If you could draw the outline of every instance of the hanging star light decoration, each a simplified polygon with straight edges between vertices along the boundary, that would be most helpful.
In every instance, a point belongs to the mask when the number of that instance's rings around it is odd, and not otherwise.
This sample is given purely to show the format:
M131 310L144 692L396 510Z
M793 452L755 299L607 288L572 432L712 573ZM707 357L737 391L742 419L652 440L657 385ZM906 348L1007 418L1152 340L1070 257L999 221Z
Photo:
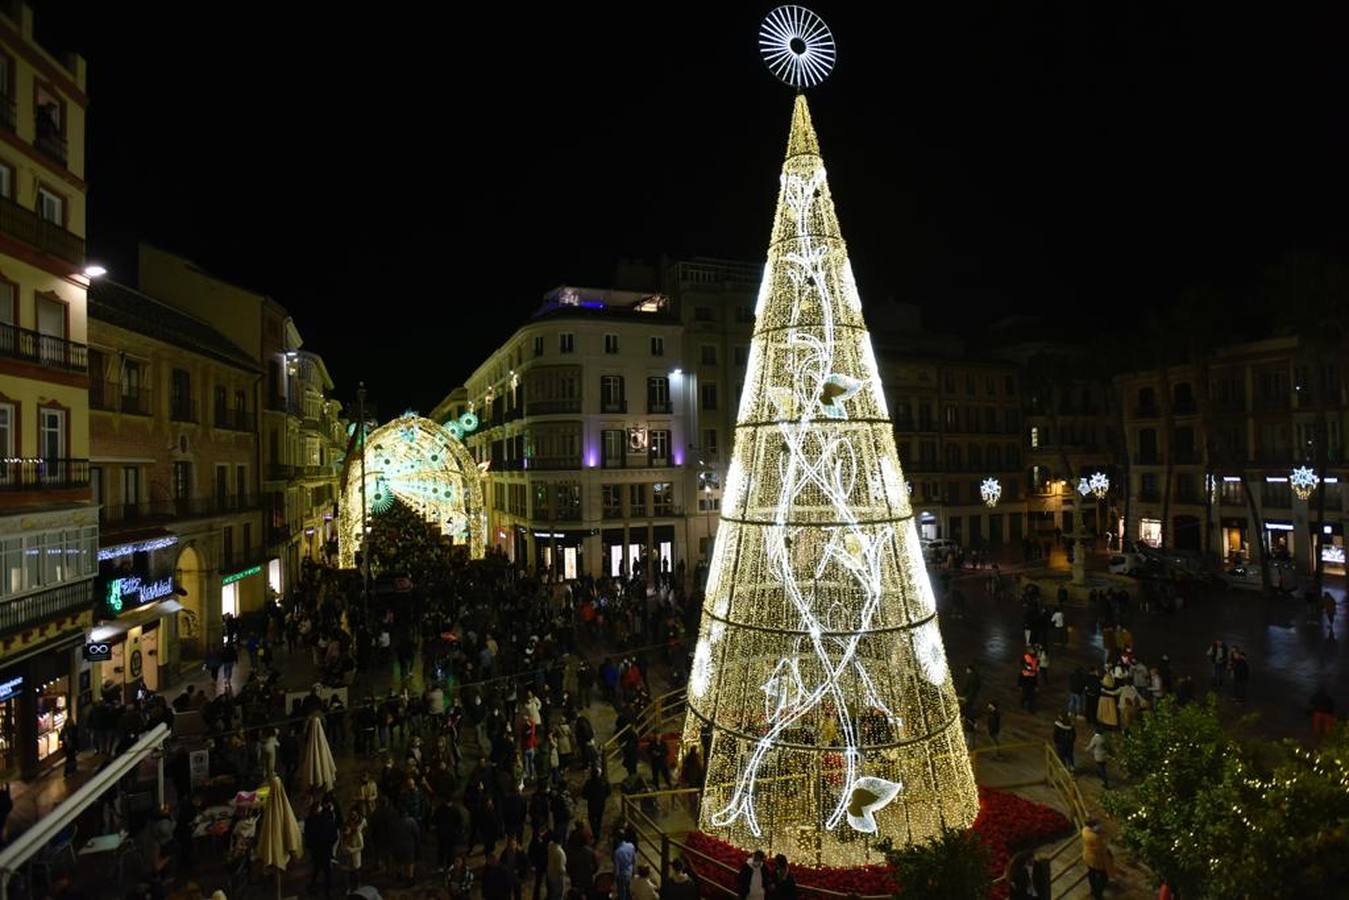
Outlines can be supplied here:
M1088 482L1089 488L1092 494L1099 499L1103 499L1108 494L1110 487L1110 480L1106 473L1100 471L1096 471L1090 475Z
M988 477L981 482L980 487L980 496L984 503L990 508L995 507L1001 499L1002 489L999 480L993 477Z
M1293 492L1299 499L1304 501L1308 499L1319 484L1321 479L1312 468L1301 466L1293 469L1290 474L1289 481Z

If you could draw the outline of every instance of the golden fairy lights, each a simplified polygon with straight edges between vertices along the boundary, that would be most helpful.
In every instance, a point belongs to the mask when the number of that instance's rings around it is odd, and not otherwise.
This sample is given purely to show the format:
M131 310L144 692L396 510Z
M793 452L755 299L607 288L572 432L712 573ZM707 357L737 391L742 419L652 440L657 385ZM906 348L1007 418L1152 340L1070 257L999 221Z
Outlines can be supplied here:
M342 501L339 512L339 550L343 567L354 566L354 556L361 543L362 473L360 453L365 453L364 504L372 518L398 501L403 503L459 543L468 542L472 557L483 556L486 524L481 477L468 451L446 427L409 412L370 432L350 456L343 477Z
M692 745L712 729L700 828L746 849L770 847L802 862L847 866L882 860L875 842L886 837L898 845L930 839L944 826L969 827L978 813L978 800L920 546L868 332L804 97L797 98L742 399L690 679L685 741Z

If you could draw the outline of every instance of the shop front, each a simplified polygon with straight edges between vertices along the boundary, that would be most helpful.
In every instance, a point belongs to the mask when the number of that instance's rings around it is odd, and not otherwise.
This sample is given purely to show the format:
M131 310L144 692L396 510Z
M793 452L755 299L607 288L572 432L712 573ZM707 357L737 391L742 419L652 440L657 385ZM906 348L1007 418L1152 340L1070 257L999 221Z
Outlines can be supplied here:
M78 677L78 650L83 643L84 633L79 631L46 645L36 652L0 668L0 761L6 779L16 776L30 780L65 759L60 735L75 710L72 677Z
M1245 563L1251 561L1251 551L1248 534L1248 523L1245 517L1222 517L1220 524L1221 530L1221 545L1224 560L1228 563L1234 565Z
M227 614L236 618L244 614L258 612L264 608L266 590L270 577L271 561L267 565L268 576L264 577L264 567L261 563L221 575L221 619Z
M100 695L112 694L125 703L135 699L142 685L150 692L162 692L172 684L174 677L177 613L184 608L176 598L147 604L90 630L88 646L107 646L107 658L92 660L92 680L100 686Z
M569 580L575 579L585 572L583 546L587 533L578 531L559 531L555 532L535 531L531 533L534 539L540 574L551 572L554 578Z
M665 571L673 574L677 564L674 525L639 525L626 528L609 528L601 530L601 546L603 557L603 574L612 577L623 577L631 574L638 559L645 563L653 577Z
M1295 527L1293 521L1265 519L1264 524L1264 537L1268 554L1271 560L1292 560L1294 551L1294 539Z
M1323 523L1319 529L1312 525L1312 532L1321 557L1324 574L1346 575L1346 559L1343 522Z

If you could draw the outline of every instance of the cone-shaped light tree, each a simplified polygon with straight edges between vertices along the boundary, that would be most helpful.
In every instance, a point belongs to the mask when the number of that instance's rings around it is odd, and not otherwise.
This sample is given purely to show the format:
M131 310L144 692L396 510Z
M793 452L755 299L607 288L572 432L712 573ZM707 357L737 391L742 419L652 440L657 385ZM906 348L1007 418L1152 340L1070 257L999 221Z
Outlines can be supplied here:
M978 813L978 799L927 575L873 350L805 98L797 96L753 337L689 685L685 740L692 743L712 732L699 827L742 848L768 847L806 863L848 866L883 860L875 842L886 837L898 846L936 836L943 827L969 827Z

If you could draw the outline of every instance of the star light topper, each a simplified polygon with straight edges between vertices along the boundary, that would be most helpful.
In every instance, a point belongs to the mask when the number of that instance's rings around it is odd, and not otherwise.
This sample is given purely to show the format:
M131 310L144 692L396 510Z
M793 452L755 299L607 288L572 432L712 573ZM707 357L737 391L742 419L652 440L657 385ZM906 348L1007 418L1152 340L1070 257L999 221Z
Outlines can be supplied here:
M780 80L799 91L820 85L831 73L836 57L836 45L830 30L816 13L801 6L787 5L772 10L761 23L759 38L760 52L771 72Z
M1293 491L1300 500L1307 500L1319 484L1321 479L1312 468L1303 466L1294 468L1290 474L1289 480Z
M984 480L980 486L980 494L983 501L987 506L991 508L996 506L1000 499L1002 491L999 481L996 478L990 477Z

